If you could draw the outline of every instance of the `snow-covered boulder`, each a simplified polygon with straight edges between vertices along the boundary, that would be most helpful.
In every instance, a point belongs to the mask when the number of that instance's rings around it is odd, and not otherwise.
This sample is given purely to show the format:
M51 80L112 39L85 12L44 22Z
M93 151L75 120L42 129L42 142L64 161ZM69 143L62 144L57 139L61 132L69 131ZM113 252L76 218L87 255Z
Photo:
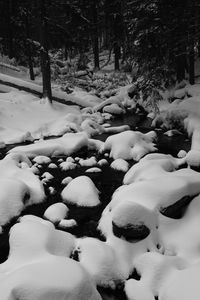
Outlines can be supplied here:
M117 104L115 103L112 104L104 106L103 111L104 113L108 113L116 115L124 114L125 112L125 110Z
M117 236L121 238L122 237L129 241L134 241L141 240L145 238L149 235L151 230L155 230L158 223L156 214L147 208L137 203L132 203L127 201L118 205L113 209L112 213L112 217L113 233Z
M152 131L153 132L149 132L146 134L142 134L141 132L137 131L129 131L131 130L120 133L110 136L109 136L105 142L104 149L106 151L110 151L110 156L114 159L121 158L127 160L133 159L137 161L139 161L141 157L142 157L149 152L153 152L157 150L153 141L156 137L156 133Z
M124 172L127 172L129 168L129 163L125 160L121 158L119 158L115 160L111 163L110 167L116 170Z
M90 238L86 238L78 239L77 244L78 254L80 263L89 273L92 277L98 286L108 287L114 289L118 283L124 279L120 272L118 268L117 258L115 252L110 245L106 244L106 243L94 238Z
M40 155L41 156L38 156L34 157L33 162L37 163L38 164L48 164L52 161L51 160L49 157Z
M4 263L0 265L0 278L1 300L15 300L19 299L34 300L46 299L51 300L60 299L73 300L81 299L84 300L100 300L101 298L95 287L92 279L83 267L78 263L68 257L74 248L74 237L68 233L63 232L56 230L51 223L44 221L40 221L39 218L22 218L21 222L13 226L10 232L10 251L9 258Z
M93 182L89 177L85 176L79 176L77 177L71 181L69 183L63 190L61 194L61 196L64 202L79 206L87 207L91 207L96 206L100 204L99 196L99 192Z
M62 171L66 171L75 169L77 166L75 163L66 161L61 163L60 164L59 166Z
M79 164L83 167L91 167L96 165L97 163L97 161L95 157L93 156L87 159L81 159L79 160Z
M9 222L11 218L18 215L26 206L42 202L45 198L44 188L38 177L32 172L31 167L31 162L24 154L16 153L7 155L4 159L0 161L0 171L2 178L0 181L0 225L4 225L5 223ZM25 164L30 167L22 168L23 164Z
M69 211L68 207L63 203L56 203L54 204L53 204L46 209L44 213L44 217L53 223L56 223L61 221L61 220L66 218Z
M62 155L64 155L68 156L84 147L88 146L88 139L85 133L66 133L65 135L59 138L47 140L43 140L37 143L24 146L19 146L14 148L9 151L11 153L20 152L24 153L29 157L34 157L40 155L44 155L50 157Z

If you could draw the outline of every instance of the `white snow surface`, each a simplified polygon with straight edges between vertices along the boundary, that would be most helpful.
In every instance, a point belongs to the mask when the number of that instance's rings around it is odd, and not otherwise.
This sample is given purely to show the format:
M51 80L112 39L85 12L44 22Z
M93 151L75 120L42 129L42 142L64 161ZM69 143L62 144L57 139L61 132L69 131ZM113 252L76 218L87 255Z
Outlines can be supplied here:
M73 204L78 206L82 206L91 207L96 206L100 204L99 196L99 192L92 180L88 177L83 175L84 176L79 176L74 179L68 183L68 184L63 190L61 194L61 196L64 202L67 203Z
M84 300L100 300L101 298L96 289L92 279L84 268L80 264L69 258L70 254L75 246L75 239L71 234L56 230L52 224L37 217L25 216L20 223L13 226L10 232L10 253L7 261L0 265L0 278L1 300L15 300L19 299L34 300L40 300L44 299L53 300L58 299L75 300L79 299Z
M55 203L48 207L44 213L44 217L53 223L60 222L61 220L66 218L69 211L68 207L63 203Z
M141 157L150 152L153 152L157 150L153 141L156 137L156 133L153 131L149 132L146 134L142 134L141 132L137 131L131 131L129 130L124 132L110 136L106 139L104 147L104 151L110 151L110 156L114 159L122 158L122 159L126 160L130 160L132 159L136 161L139 161Z
M60 134L67 132L66 122L67 122L68 115L73 114L80 115L80 109L76 106L68 106L61 104L55 102L52 106L48 103L26 93L12 91L8 93L0 93L0 141L4 141L6 143L14 143L32 140L39 137ZM62 118L65 121L61 122ZM58 121L56 120L61 119Z
M0 160L0 172L1 176L0 183L0 225L3 225L10 221L11 218L20 214L20 213L26 206L42 202L45 198L43 186L38 177L32 172L31 168L32 164L26 155L22 153L15 153L7 155L3 160ZM26 164L28 167L22 169L22 164Z
M19 152L25 153L28 157L34 157L40 155L44 155L50 157L62 155L64 155L68 156L84 147L84 146L88 147L88 139L85 133L67 133L62 136L63 137L47 140L42 140L36 143L28 145L22 146L18 146L14 148L13 148L8 152L12 153Z
M115 160L111 163L110 167L116 170L120 171L127 172L129 168L129 163L125 160L121 158L119 158Z

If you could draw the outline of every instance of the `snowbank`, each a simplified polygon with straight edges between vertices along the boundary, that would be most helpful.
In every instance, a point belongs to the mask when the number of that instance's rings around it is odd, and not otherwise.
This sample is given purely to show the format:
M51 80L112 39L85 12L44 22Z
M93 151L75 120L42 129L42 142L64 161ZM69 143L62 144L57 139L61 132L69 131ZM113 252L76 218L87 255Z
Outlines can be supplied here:
M34 175L31 169L31 163L26 155L17 153L7 155L4 159L0 161L0 171L2 178L0 181L0 225L3 225L10 221L11 218L20 214L21 211L27 206L33 204L42 202L45 198L43 186L38 177ZM25 163L26 168L22 167Z
M47 140L42 140L34 144L32 144L24 146L19 146L14 148L9 151L10 153L19 152L25 153L29 157L34 157L40 155L50 156L50 157L62 155L68 156L84 147L88 147L88 139L85 133L68 133L59 138L58 138Z

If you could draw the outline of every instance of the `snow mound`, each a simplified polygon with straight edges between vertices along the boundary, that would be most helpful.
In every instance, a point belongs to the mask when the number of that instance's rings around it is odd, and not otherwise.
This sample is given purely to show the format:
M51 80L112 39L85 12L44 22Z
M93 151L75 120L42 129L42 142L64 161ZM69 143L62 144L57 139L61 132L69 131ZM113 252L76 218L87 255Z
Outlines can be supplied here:
M82 167L91 167L96 165L97 163L97 161L95 157L93 156L89 158L84 160L85 159L81 159L80 158L79 163Z
M4 159L0 161L0 172L3 179L0 180L0 225L3 225L10 221L11 218L18 215L26 206L42 202L45 198L43 186L38 177L32 172L31 167L31 163L28 158L24 154L16 153L7 155ZM27 168L21 168L25 163Z
M96 206L100 204L99 196L99 192L90 178L86 176L79 176L77 177L71 181L69 183L63 190L61 194L61 196L64 202L72 204L79 206L87 207L91 207Z
M117 103L115 103L108 105L104 106L103 111L104 113L108 113L116 115L124 114L124 112L125 112L123 108L118 105Z
M48 164L52 161L51 160L49 157L45 156L36 156L33 160L33 162L40 164Z
M185 163L185 159L179 159L172 157L174 156L169 155L154 153L152 154L148 154L137 163L131 167L129 171L126 174L123 180L124 185L125 184L129 184L138 181L151 179L162 176L163 175L168 174L168 172L172 172L184 163Z
M22 218L21 222L12 227L10 233L10 253L7 261L0 265L0 279L1 299L6 300L10 299L15 300L20 299L35 300L44 299L53 300L58 299L74 300L78 299L87 300L100 300L101 298L96 289L91 278L86 271L82 268L80 264L68 258L74 247L74 237L68 233L62 232L55 229L51 223L44 221L40 221L39 218L29 218Z
M91 168L90 168L85 171L87 173L98 173L103 171L99 168L95 167Z
M127 172L129 168L129 163L123 159L119 158L115 160L111 163L110 167L116 170L124 172Z
M156 138L156 133L152 131L146 134L142 134L141 132L128 130L124 132L110 136L109 136L105 142L104 147L104 151L110 151L110 156L114 159L122 158L123 159L128 160L132 159L138 161L146 154L149 152L152 152L156 150L155 145L152 141Z
M77 166L75 163L66 161L64 162L63 162L58 166L60 167L62 171L72 170L76 168Z
M51 157L62 155L64 155L68 156L84 147L88 146L88 139L85 133L67 133L62 137L54 139L48 140L44 140L40 141L37 143L24 146L19 146L14 148L9 151L9 153L20 152L24 153L29 157L34 157L39 155L43 155Z
M60 222L61 220L66 218L69 210L67 206L63 203L56 203L48 207L44 213L44 217L53 223Z
M104 242L98 240L94 238L82 238L77 241L77 247L79 254L79 259L80 263L88 272L92 277L98 286L109 287L113 289L117 286L115 285L120 282L123 278L118 268L117 259L115 252L109 245Z

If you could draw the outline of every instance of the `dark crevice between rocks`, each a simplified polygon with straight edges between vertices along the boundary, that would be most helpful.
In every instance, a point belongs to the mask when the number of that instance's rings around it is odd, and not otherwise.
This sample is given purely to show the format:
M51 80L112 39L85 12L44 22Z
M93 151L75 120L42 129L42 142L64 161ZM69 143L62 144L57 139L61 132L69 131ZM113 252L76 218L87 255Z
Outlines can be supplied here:
M126 293L125 295L124 288L124 283L119 283L121 284L117 285L116 289L106 288L98 286L97 285L97 289L100 294L102 298L102 300L127 300Z
M185 213L185 212L187 208L190 203L197 195L193 196L186 196L182 198L173 204L167 207L163 207L160 209L160 213L169 218L178 219L182 218Z
M135 279L135 280L139 281L141 278L140 274L137 272L136 268L134 268L133 271L129 276L127 280L131 279Z

